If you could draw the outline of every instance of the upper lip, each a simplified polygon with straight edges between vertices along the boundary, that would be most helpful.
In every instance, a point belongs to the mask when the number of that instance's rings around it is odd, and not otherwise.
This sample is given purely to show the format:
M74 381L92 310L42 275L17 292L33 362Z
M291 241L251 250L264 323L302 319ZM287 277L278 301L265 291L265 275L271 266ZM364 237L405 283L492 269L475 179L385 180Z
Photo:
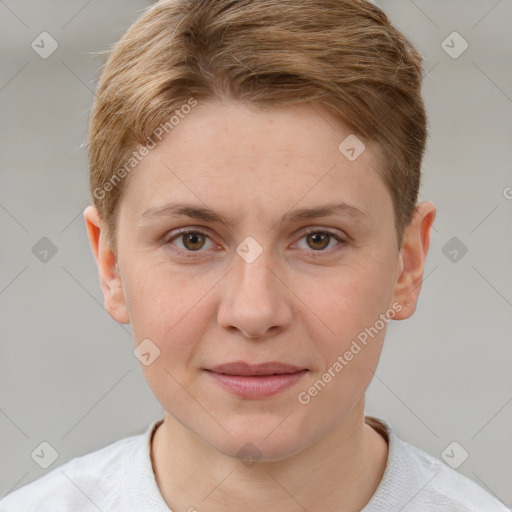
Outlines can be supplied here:
M240 360L235 362L227 363L206 369L213 372L230 375L248 376L259 375L286 374L293 373L304 370L305 368L278 362L269 362L253 365Z

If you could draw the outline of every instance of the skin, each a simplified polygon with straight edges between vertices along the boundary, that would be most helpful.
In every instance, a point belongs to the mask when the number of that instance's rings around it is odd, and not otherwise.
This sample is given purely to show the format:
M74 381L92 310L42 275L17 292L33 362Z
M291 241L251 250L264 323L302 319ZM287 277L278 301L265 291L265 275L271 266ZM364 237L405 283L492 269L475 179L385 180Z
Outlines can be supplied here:
M370 500L383 476L389 450L384 438L364 422L364 395L379 361L386 330L382 329L306 406L298 402L298 393L308 390L366 328L397 303L402 306L393 319L402 320L413 315L420 291L436 208L430 201L420 203L398 251L391 195L375 170L379 163L377 148L366 141L366 149L355 161L349 161L337 147L352 132L318 107L302 105L260 112L235 103L198 104L132 171L119 209L117 254L109 247L104 226L93 205L84 211L89 239L98 268L107 311L117 322L131 323L136 345L149 338L161 352L150 366L140 365L150 388L166 412L164 421L154 435L151 452L155 474L163 497L173 511L264 510L295 511L358 511ZM238 360L254 363L279 361L309 369L296 385L274 396L261 399L242 399L221 388L203 368ZM149 208L177 201L191 203L232 216L232 224L169 216L143 220L140 215ZM277 225L284 214L294 209L323 205L332 201L345 201L367 212L359 218L335 215ZM249 264L235 250L248 235L254 238L264 251ZM258 448L262 458L249 468L236 454L249 441ZM176 229L186 227L206 234L189 242L183 235L173 238ZM326 229L341 238L318 238ZM303 233L306 227L316 228L316 238Z

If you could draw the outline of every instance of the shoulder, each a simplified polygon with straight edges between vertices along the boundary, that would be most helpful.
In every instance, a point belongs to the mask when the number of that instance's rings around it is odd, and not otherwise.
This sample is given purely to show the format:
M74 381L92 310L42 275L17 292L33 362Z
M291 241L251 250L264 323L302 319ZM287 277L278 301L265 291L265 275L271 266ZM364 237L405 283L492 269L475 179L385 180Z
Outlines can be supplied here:
M143 436L141 435L127 437L98 450L73 459L52 470L40 478L20 488L4 497L0 502L0 512L61 512L73 510L75 512L96 512L104 506L122 505L117 496L122 496L119 487L122 483L124 470L128 467L125 461Z
M423 503L427 510L434 506L436 510L463 512L509 512L508 508L486 490L473 481L430 454L403 441L404 445L404 450L408 453L410 462L409 469L413 474L420 478L424 485L417 498L418 502Z
M387 421L380 418L371 417L365 421L387 436L389 448L388 460L382 480L374 496L363 512L372 512L382 505L392 503L398 509L410 512L429 512L433 510L440 512L510 512L508 508L492 495L472 480L453 469L439 459L421 449L402 440L395 434L392 427Z

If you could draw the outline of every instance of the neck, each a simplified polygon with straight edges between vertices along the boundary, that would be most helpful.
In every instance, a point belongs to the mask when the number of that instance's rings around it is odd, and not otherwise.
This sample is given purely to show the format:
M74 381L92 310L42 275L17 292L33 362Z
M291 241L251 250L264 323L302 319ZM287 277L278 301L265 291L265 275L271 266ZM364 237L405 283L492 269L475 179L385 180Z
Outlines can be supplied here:
M249 512L265 510L324 512L331 511L355 512L361 510L370 500L382 478L387 461L388 447L384 438L364 422L364 397L342 422L327 436L300 452L284 460L257 463L249 467L242 464L240 460L226 456L205 443L168 414L155 433L152 442L151 456L157 482L165 501L174 512L183 511L215 512L221 510L243 510Z

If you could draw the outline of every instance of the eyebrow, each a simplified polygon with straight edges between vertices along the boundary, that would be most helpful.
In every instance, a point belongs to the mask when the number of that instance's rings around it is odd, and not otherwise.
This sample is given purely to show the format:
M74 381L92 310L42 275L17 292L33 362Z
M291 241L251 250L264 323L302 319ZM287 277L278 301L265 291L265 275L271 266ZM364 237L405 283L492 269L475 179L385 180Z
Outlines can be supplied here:
M207 222L218 222L229 226L234 224L237 216L222 214L208 208L186 203L171 203L161 206L153 207L148 209L141 214L141 221L153 219L153 218L186 216L190 218ZM361 220L368 217L368 212L362 208L343 202L336 202L310 208L302 208L286 213L282 218L278 225L317 218L332 215L338 215L357 220Z

